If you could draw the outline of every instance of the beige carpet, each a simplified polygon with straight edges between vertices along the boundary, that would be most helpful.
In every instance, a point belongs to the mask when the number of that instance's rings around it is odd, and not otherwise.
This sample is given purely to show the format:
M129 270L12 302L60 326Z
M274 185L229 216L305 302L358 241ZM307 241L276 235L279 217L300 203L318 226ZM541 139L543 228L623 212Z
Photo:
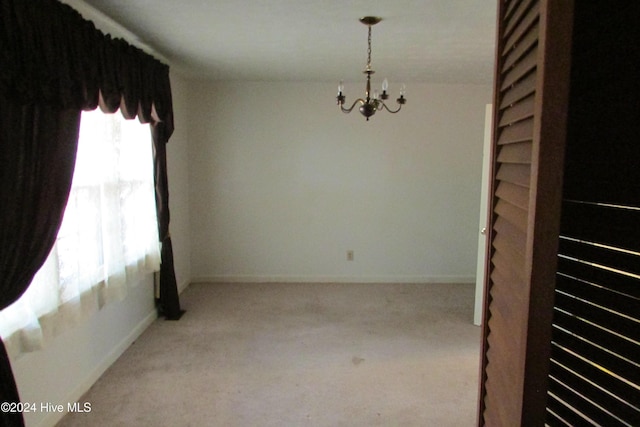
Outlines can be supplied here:
M180 299L187 312L178 322L157 320L102 377L82 399L92 404L92 413L67 415L58 426L467 426L474 426L476 415L480 329L472 325L474 289L472 285L400 284L192 284Z

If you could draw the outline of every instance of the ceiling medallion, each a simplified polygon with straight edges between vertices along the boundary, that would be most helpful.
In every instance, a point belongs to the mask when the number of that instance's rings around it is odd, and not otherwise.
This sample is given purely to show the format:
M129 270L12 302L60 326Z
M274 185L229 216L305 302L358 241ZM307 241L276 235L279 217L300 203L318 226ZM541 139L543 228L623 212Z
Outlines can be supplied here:
M397 113L406 102L405 93L405 86L401 84L400 95L396 100L398 107L395 111L391 109L383 102L389 98L387 92L388 86L388 82L386 78L382 81L382 92L380 95L377 90L371 93L371 75L375 73L371 66L371 40L372 26L380 22L383 18L370 16L360 18L360 22L368 27L368 37L367 64L363 73L367 75L365 98L359 98L348 108L344 108L345 96L343 95L344 85L341 80L338 88L337 103L340 107L343 113L350 113L358 103L360 113L365 116L367 121L377 111L384 109L391 113Z

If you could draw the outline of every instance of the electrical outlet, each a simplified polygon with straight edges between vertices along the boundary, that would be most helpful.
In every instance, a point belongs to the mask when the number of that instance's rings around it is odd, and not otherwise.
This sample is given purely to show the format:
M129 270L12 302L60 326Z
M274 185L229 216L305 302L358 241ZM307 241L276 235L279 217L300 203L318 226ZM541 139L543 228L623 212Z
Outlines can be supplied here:
M354 259L354 251L352 250L348 250L347 253L347 261L353 261Z

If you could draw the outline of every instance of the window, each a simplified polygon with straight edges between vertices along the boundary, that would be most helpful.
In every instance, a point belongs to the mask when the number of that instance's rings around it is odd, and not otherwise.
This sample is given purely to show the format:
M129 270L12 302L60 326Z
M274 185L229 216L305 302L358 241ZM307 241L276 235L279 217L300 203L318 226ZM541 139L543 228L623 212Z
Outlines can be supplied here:
M144 274L159 270L160 256L154 196L152 145L149 125L142 125L136 120L126 120L119 114L105 114L98 110L82 113L76 164L71 191L57 240L47 260L36 275L27 291L16 303L0 312L0 333L10 354L15 355L40 348L44 339L53 335L67 324L79 321L114 299L122 299L126 294L127 286L137 283Z

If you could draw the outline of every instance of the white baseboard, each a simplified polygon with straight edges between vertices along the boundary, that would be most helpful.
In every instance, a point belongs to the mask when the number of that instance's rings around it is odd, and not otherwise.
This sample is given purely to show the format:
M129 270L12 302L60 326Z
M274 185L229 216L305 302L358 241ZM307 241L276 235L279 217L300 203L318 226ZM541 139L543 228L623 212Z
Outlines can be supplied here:
M181 294L184 292L192 281L188 280L185 280L178 284L177 289L178 287L178 293Z
M211 275L209 276L201 276L192 278L191 283L273 283L277 282L286 283L475 283L475 276L364 276L324 276L254 275Z
M104 357L94 370L87 375L78 386L69 393L65 401L68 402L78 402L82 397L100 377L132 344L157 318L157 312L155 308L132 329L130 333ZM55 426L66 414L66 412L57 412L53 411L46 417L42 421L39 425L42 427Z

